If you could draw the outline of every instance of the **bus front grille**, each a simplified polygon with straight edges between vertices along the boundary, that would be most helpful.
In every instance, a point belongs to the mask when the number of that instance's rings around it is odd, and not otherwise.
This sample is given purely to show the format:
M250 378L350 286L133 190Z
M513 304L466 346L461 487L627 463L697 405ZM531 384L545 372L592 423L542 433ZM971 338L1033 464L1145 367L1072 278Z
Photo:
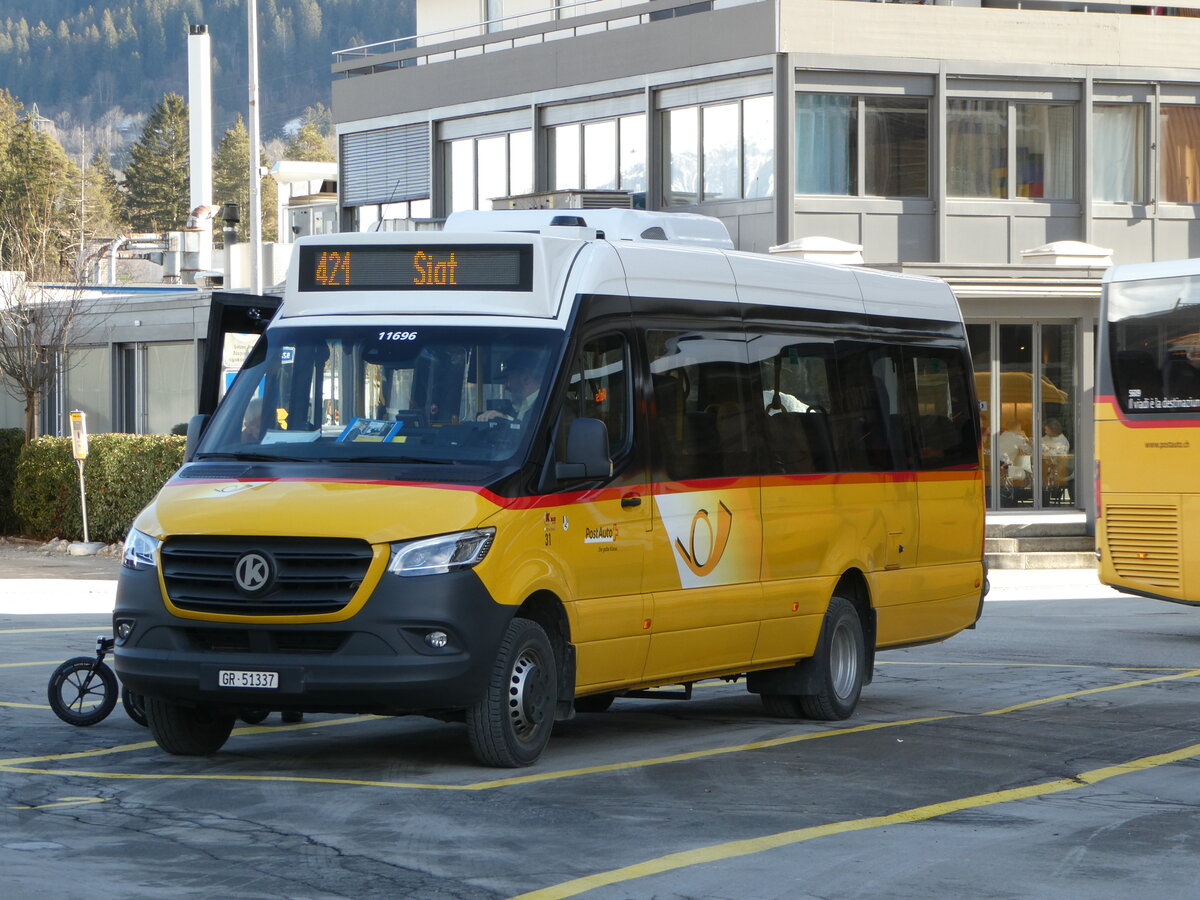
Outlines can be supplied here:
M1121 578L1163 588L1181 588L1179 510L1174 506L1114 505L1105 508L1104 515L1108 547L1112 565Z
M372 549L366 542L348 539L210 536L181 536L167 539L161 550L162 571L168 597L176 607L191 611L230 615L283 616L326 614L342 610L351 600L365 578L372 559ZM250 552L268 561L267 583L258 590L249 590L236 579L239 562Z

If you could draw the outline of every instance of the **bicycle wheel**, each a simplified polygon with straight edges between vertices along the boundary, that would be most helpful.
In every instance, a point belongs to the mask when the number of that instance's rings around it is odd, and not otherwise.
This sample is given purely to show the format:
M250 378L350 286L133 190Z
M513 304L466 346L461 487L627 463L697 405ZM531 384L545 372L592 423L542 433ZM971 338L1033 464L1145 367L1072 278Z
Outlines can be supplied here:
M75 726L89 726L104 720L115 707L118 696L118 683L115 675L108 665L93 657L77 657L66 661L57 667L51 677L48 686L48 700L53 711L62 721Z
M145 699L143 695L131 691L122 684L121 689L121 698L123 706L130 719L140 726L147 727L148 723L145 711Z

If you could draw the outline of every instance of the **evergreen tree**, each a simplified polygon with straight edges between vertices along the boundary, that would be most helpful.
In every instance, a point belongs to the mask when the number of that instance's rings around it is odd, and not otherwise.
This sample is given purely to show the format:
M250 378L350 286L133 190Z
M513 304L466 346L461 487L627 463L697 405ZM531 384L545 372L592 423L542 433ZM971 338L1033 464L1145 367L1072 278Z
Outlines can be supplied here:
M324 137L315 123L306 121L300 127L296 135L286 145L283 152L283 159L323 162L331 162L336 161L336 156L329 147Z
M107 152L104 148L97 148L85 174L85 226L88 236L104 238L117 236L129 230L123 206L121 192Z
M180 95L168 92L154 108L147 120L140 137L130 148L131 161L125 170L126 208L129 221L135 231L157 232L183 228L190 211L189 158L189 135L187 105Z
M79 237L78 202L80 172L55 139L38 131L32 115L11 126L0 157L0 220L5 224L7 241L0 243L0 269L21 269L21 261L13 256L14 238L24 231L45 244L38 257L49 269L43 272L26 274L42 280L70 277L75 269L74 259Z
M218 204L235 203L239 205L242 219L238 227L238 238L242 241L249 239L249 135L242 117L239 113L234 123L221 138L213 158L213 177L214 201ZM260 188L262 201L262 236L264 241L276 241L277 225L275 210L277 191L275 180L268 175L263 177ZM259 156L259 166L265 169L268 162L260 147Z

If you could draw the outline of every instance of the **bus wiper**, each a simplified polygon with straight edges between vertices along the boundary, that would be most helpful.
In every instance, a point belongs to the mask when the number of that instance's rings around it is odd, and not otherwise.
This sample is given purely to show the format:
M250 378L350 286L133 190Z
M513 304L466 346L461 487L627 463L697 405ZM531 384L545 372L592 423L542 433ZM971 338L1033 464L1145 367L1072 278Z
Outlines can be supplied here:
M358 456L342 458L323 457L322 461L342 463L410 463L444 465L454 464L455 460L442 458L428 458L405 455L377 455L375 456Z
M201 452L196 454L195 459L227 459L241 461L260 461L264 462L281 461L310 462L314 460L299 457L258 453L240 452Z

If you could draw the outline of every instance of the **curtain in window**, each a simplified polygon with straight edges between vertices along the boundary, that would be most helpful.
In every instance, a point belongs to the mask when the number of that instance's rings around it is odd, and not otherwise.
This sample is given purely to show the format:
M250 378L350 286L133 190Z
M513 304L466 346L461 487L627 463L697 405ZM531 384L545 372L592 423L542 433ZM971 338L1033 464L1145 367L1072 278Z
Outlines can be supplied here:
M1095 105L1093 113L1094 134L1092 143L1093 163L1093 198L1102 201L1135 203L1144 201L1142 187L1145 182L1144 171L1145 164L1142 149L1144 145L1144 106L1137 104Z
M1168 202L1191 203L1200 202L1200 107L1182 106L1163 106L1160 120L1161 141L1160 148L1160 168L1162 199Z
M796 194L852 195L857 193L856 174L856 105L854 97L841 96L798 94L796 98Z
M948 191L952 197L987 197L1002 198L1007 196L1007 132L1006 109L1004 101L957 99L947 102L947 125Z
M1017 196L1030 198L1069 199L1073 196L1073 107L1068 105L1030 104L1019 104L1016 111L1017 141Z

